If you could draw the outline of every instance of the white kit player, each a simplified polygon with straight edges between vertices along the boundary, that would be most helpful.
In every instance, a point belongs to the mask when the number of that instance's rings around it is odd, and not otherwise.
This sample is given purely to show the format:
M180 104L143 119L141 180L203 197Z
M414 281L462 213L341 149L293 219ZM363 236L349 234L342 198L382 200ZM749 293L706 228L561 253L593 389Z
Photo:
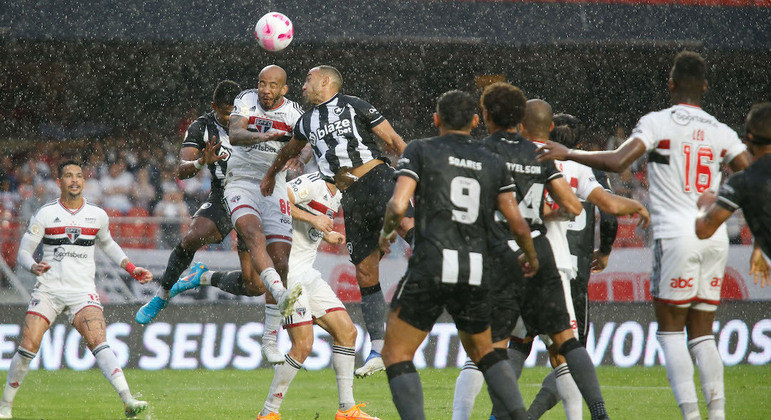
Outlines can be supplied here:
M282 281L286 279L288 258L292 241L291 207L286 192L285 171L275 178L282 188L277 188L271 196L263 196L258 186L281 148L290 140L293 128L302 113L301 107L296 103L284 97L288 90L285 71L280 67L272 65L263 68L259 74L258 89L245 90L236 98L230 120L229 134L232 150L228 164L224 190L225 202L230 212L232 224L249 249L252 265L260 274L260 278L271 294L266 297L266 333L263 337L263 354L269 363L283 363L284 358L276 346L276 340L283 312L290 310L292 301L298 297L299 289L287 292Z
M341 204L342 194L335 185L324 181L319 172L299 176L290 183L287 192L292 208L294 235L289 261L288 288L301 287L303 291L293 308L291 314L285 318L284 322L293 346L285 357L285 363L276 367L273 380L264 406L257 419L273 420L280 419L279 410L291 382L311 352L314 338L313 323L318 324L333 336L332 359L338 386L339 408L334 419L377 419L360 410L363 404L355 404L353 393L356 329L344 306L329 285L313 266L322 239L334 245L345 244L345 236L333 230L333 220Z
M21 241L17 263L38 276L25 317L19 346L11 362L0 407L0 418L12 418L12 406L14 398L39 348L43 335L60 313L65 313L69 321L84 339L102 373L113 386L123 401L126 417L133 417L147 408L147 402L136 400L132 395L119 362L106 340L106 325L100 300L94 282L95 272L94 245L98 244L109 258L142 283L152 280L152 273L141 267L135 267L110 235L108 217L104 210L86 201L81 195L85 183L81 166L73 161L66 161L59 165L57 183L61 190L61 198L43 206L33 217ZM43 244L43 255L40 263L34 260L33 255L41 240Z
M700 419L693 376L692 354L698 364L703 392L708 405L710 419L724 419L725 399L722 362L712 332L714 312L720 300L720 294L728 252L728 237L724 226L710 239L698 240L694 228L698 212L697 201L702 192L717 189L720 184L721 164L727 164L734 171L741 171L749 165L750 158L735 132L699 107L703 95L707 88L705 61L697 53L685 51L676 56L668 84L673 107L643 115L627 141L614 151L590 152L569 149L551 141L543 147L539 159L569 159L601 170L619 172L647 152L654 244L654 264L651 279L651 290L659 330L657 336L664 354L668 379L684 419Z

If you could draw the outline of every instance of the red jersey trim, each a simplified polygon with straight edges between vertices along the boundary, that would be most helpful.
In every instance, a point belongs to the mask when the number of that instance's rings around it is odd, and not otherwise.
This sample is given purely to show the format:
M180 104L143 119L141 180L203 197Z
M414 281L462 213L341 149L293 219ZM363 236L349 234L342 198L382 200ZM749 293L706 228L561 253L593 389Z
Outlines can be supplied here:
M87 228L76 226L63 226L57 227L45 228L45 234L48 235L66 234L66 228L72 227L81 229L81 235L95 235L99 232L99 228Z
M313 200L311 200L308 204L311 208L320 212L323 214L328 215L329 210L333 212L332 217L336 216L336 212L323 204L317 201Z
M670 140L668 139L663 139L659 141L657 147L659 149L669 150L670 148Z

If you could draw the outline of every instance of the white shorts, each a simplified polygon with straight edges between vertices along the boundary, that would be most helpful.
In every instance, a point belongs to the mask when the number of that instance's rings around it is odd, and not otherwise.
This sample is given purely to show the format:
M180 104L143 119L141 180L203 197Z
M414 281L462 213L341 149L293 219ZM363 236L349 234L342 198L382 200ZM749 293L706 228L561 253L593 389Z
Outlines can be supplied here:
M267 244L279 241L291 243L292 239L292 229L291 208L286 189L283 183L277 183L272 195L266 197L262 195L258 183L246 180L228 181L224 190L225 202L228 208L233 226L236 226L236 221L241 217L247 214L253 214L260 218L263 226Z
M576 271L571 269L570 270L558 269L560 276L568 314L570 318L570 327L576 339L579 339L578 326L572 295L571 282L570 276ZM541 339L548 348L554 343L547 334L540 334Z
M322 278L321 273L312 268L298 271L292 271L290 267L290 272L288 276L288 289L291 290L298 282L302 287L302 294L294 306L294 312L283 320L284 328L290 328L302 325L312 324L316 318L320 318L328 313L336 311L346 310L343 304L331 288L329 284Z
M28 308L26 313L38 315L47 320L49 324L53 323L59 314L63 312L67 315L70 323L72 323L76 314L85 308L91 306L103 310L98 293L94 291L87 292L61 291L53 292L49 291L45 291L35 288L32 292Z
M657 301L680 307L690 307L704 311L714 311L720 301L723 279L728 256L729 245L727 238L713 238L702 240L695 237L675 237L655 240L653 245L654 263L650 285L652 298Z

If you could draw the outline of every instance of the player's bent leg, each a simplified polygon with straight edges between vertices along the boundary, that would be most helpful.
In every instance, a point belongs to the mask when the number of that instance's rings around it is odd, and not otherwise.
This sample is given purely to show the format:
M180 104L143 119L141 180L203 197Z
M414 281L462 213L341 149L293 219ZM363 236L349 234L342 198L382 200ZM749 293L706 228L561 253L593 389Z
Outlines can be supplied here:
M304 361L310 353L312 348L313 338L312 321L310 322L304 322L289 326L287 328L292 345L290 352L285 357L285 363L276 366L274 373L274 377L269 390L269 393L258 419L266 419L277 418L282 403L292 381L301 368Z
M379 250L375 250L356 265L356 276L360 288L362 301L361 308L365 326L370 336L371 352L367 357L363 366L355 371L356 377L365 377L384 369L383 362L380 355L382 351L385 333L384 324L387 311L387 305L379 281L379 263L382 255Z
M133 417L147 408L147 402L138 401L132 396L124 374L116 357L106 340L106 325L101 307L85 306L76 313L72 320L72 324L85 340L87 346L92 352L101 371L105 377L109 381L124 403L124 410L127 417Z
M398 317L400 309L395 310L390 312L386 326L385 339L382 355L385 365L393 400L401 419L414 419L418 420L425 419L423 400L423 392L420 378L412 361L417 349L429 332L416 328Z
M595 368L593 363L586 349L577 339L572 329L566 329L566 330L553 334L548 335L559 349L559 353L565 358L570 369L570 373L578 388L591 413L592 419L603 419L608 417Z
M695 360L700 372L701 388L708 406L709 420L725 419L725 396L723 372L723 364L712 331L712 326L714 319L714 310L716 306L708 304L699 304L689 311L686 326L689 340L688 345L691 354ZM698 307L705 310L694 309Z
M688 305L681 307L660 301L654 301L654 308L658 326L657 339L661 346L665 361L665 365L668 379L677 403L682 413L684 419L695 419L700 418L697 396L693 379L694 369L691 357L688 351L686 336L684 329L689 311Z
M29 370L30 363L35 358L44 334L50 325L48 319L43 315L28 312L25 317L22 332L22 337L19 346L12 359L9 368L3 395L0 401L0 418L12 418L12 406L17 392Z
M469 356L483 374L495 407L495 412L502 414L504 418L521 419L527 419L527 415L522 397L519 391L516 374L507 361L505 349L493 350L490 328L478 333L471 333L459 330L459 337L464 348Z

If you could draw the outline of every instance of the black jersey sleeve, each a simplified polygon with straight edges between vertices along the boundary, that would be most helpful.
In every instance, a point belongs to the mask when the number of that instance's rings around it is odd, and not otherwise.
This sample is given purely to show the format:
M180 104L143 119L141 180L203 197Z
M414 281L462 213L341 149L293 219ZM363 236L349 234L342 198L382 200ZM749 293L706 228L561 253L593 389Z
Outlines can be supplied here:
M602 187L607 191L612 193L612 190L610 184L609 179L607 175L604 171L596 170L598 169L593 169L593 173L595 177L595 178Z
M367 124L367 128L371 129L376 126L385 121L385 119L375 107L362 99L357 97L349 97L350 103L360 118Z
M547 183L552 180L558 178L563 177L563 175L556 166L555 162L552 160L548 160L543 162L542 161L542 165L544 177L544 183Z
M205 147L206 139L204 139L204 133L206 129L204 121L200 118L191 123L186 132L183 140L182 147L193 147L199 150L201 150Z
M498 189L499 193L509 192L513 192L516 190L516 186L510 172L507 168L503 160L496 156L494 156L494 161L495 169L497 173L498 183Z
M724 184L720 187L716 203L722 207L732 212L737 210L742 207L744 196L744 190L743 186L744 172L739 172L729 177Z
M304 125L305 125L303 116L299 119L298 119L294 127L293 132L293 137L297 139L304 142L308 142L308 137L306 133L304 131Z
M394 174L395 178L402 175L411 177L416 181L420 181L421 168L422 164L422 158L420 154L421 141L414 140L408 144L399 160L398 159L397 169Z

